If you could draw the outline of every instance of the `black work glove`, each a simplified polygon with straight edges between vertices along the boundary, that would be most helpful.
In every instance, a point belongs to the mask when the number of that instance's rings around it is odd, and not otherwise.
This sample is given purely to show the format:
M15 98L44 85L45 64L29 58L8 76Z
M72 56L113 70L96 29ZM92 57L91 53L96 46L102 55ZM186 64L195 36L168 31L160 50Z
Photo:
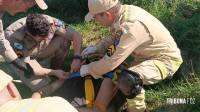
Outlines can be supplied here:
M23 61L18 58L15 59L15 60L11 62L13 65L24 72L26 78L32 78L30 77L34 76L34 72L31 66L27 63Z

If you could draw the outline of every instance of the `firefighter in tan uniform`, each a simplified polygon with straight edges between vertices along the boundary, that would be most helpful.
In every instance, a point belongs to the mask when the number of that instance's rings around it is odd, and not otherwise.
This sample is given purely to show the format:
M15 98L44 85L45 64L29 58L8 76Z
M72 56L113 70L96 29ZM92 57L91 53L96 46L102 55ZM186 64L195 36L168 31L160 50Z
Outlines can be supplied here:
M5 38L3 28L2 18L4 11L8 12L9 14L14 15L19 12L26 12L28 8L30 8L36 4L42 9L44 10L47 9L47 6L43 0L25 0L21 1L15 0L1 0L0 3L0 55L2 55L7 62L11 63L18 68L22 70L27 77L31 75L32 74L33 76L33 71L29 64L24 62L18 58L14 51L13 50L9 43Z
M20 94L18 90L12 81L13 80L11 76L7 75L5 72L1 71L0 72L0 108L0 112L38 112L78 112L69 102L60 97L47 97L39 99L28 98L26 99L22 99Z
M20 19L12 24L5 30L5 35L7 40L8 39L11 45L18 57L28 63L32 66L34 73L35 77L28 78L24 77L20 70L14 67L12 67L23 82L34 91L37 91L50 83L50 79L46 75L55 75L59 78L66 79L69 73L63 71L58 69L61 67L68 52L72 41L73 42L75 59L72 61L71 68L72 73L76 72L80 69L81 63L79 57L81 53L82 39L80 35L71 27L66 24L62 21L58 19L51 17L47 15L37 14L31 14L27 17ZM39 61L47 58L50 57L51 59L50 69L42 67L38 62Z
M95 78L99 78L104 74L115 69L117 67L129 56L134 57L134 60L128 70L124 70L122 76L118 77L117 83L120 89L127 97L127 103L128 105L127 110L130 112L141 112L145 110L145 91L142 87L142 84L147 85L154 84L159 82L166 78L171 78L178 69L182 63L182 59L179 48L177 46L173 38L170 34L168 30L164 27L160 21L150 14L144 10L136 6L130 5L123 5L117 0L88 0L89 13L85 17L85 21L90 21L93 17L95 21L96 21L106 26L109 26L112 34L106 38L102 39L96 46L87 47L87 48L83 50L82 55L86 55L97 51L102 52L107 52L105 56L101 60L91 63L87 65L82 65L80 71L81 76L85 76L91 74ZM130 78L129 82L127 82L126 78Z

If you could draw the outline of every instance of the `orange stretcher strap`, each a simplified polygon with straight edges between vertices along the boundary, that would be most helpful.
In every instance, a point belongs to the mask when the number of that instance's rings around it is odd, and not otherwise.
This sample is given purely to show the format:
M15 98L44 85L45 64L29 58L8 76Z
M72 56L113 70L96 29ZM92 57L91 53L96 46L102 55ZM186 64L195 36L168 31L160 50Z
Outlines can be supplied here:
M106 108L105 107L100 101L96 99L93 103L93 105L95 105L99 108L101 108L99 109L103 112L106 112Z
M93 83L91 77L85 77L85 84L84 82L85 90L86 103L86 107L92 107L92 103L94 100L95 94L94 96L95 92L94 94L94 88Z

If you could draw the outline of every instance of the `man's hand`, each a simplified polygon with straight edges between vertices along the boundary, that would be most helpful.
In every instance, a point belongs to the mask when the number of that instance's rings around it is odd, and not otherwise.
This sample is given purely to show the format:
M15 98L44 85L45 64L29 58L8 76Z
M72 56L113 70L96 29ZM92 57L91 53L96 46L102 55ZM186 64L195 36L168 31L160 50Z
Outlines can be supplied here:
M81 62L80 59L73 59L71 66L71 68L70 73L73 74L79 72L81 66Z
M80 75L83 77L89 74L88 69L88 65L82 65L80 71Z
M88 47L83 50L81 54L81 56L85 57L85 55L91 54L97 51L97 47L93 46L94 47Z
M32 67L27 63L23 61L18 58L15 59L15 60L11 62L14 66L23 71L26 78L30 78L30 77L34 76L34 72Z
M67 72L64 72L63 70L53 70L52 73L54 75L61 79L66 79L71 75Z

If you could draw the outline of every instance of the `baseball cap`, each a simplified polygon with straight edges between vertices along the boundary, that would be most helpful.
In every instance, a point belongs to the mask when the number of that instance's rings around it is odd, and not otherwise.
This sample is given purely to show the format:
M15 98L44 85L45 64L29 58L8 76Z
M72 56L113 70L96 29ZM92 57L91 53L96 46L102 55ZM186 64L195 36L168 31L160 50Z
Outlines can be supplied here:
M108 10L114 6L118 3L118 0L88 0L88 5L89 11L87 15L85 17L85 21L87 21L87 22L91 20L92 18L93 20L94 15Z
M43 10L47 9L48 7L44 1L45 0L35 0L38 6Z
M11 76L7 75L4 71L0 70L0 91L10 83L13 79Z

